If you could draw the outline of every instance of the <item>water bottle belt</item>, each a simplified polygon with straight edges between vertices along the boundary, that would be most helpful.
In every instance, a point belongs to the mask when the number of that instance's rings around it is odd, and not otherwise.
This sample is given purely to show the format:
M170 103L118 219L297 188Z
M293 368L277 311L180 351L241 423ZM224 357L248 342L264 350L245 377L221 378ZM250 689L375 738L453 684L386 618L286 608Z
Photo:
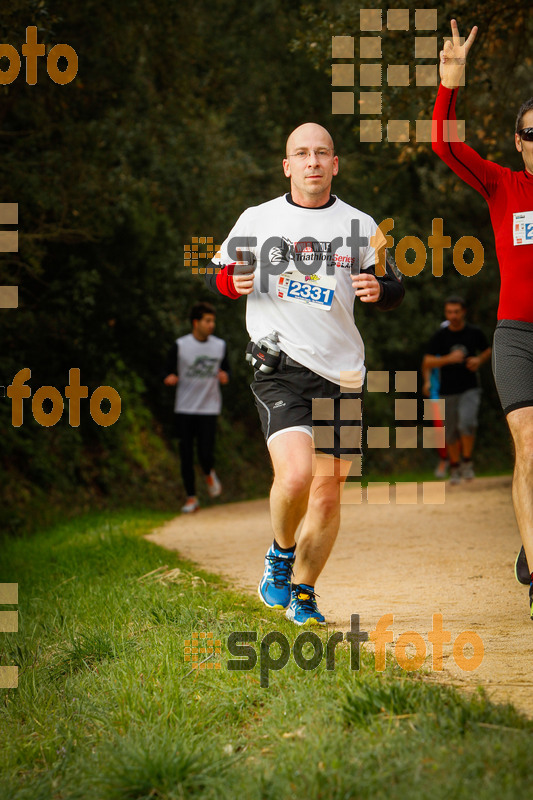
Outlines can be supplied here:
M302 369L308 369L301 364L293 359L284 352L282 350L281 357L281 365L285 365L287 366L294 367Z

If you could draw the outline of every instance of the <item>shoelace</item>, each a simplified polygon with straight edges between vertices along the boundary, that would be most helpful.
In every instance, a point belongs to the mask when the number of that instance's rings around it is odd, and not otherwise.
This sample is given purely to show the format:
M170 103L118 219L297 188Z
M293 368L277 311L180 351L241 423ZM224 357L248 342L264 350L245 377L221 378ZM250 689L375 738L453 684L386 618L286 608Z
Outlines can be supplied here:
M293 571L292 559L282 559L273 555L267 555L266 558L272 566L272 579L276 588L282 588L288 584Z
M316 598L318 595L314 592L310 590L305 589L298 592L296 598L299 604L306 612L310 613L317 612Z

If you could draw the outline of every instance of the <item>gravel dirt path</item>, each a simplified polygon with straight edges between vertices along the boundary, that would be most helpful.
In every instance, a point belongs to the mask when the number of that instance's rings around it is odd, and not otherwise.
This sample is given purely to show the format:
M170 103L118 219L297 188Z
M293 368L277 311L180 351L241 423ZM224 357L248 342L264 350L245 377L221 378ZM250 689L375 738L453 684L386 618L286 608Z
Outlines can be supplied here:
M467 689L482 685L495 702L510 701L527 714L533 717L533 626L527 610L527 587L520 586L514 578L514 562L520 543L511 500L511 477L482 478L453 488L446 486L446 500L442 505L408 504L343 504L339 536L331 556L317 584L320 610L337 629L349 630L351 613L359 613L362 630L371 631L383 614L394 614L394 638L405 631L417 631L427 641L434 613L441 613L452 643L443 645L443 672L431 671L435 678ZM272 539L267 499L213 506L192 515L180 515L146 538L191 560L207 570L224 576L235 588L255 593L263 568L264 555ZM459 632L473 630L483 639L484 657L477 670L466 672L456 665L451 647ZM463 654L468 658L474 651L467 645ZM258 614L263 614L263 607L257 599Z

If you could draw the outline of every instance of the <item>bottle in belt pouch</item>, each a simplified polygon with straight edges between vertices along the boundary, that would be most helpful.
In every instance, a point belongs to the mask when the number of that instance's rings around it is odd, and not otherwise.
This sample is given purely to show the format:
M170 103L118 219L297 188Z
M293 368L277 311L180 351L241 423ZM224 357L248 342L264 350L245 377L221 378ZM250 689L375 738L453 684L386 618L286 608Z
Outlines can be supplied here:
M258 341L255 348L253 366L257 369L266 374L272 373L277 367L281 354L281 350L278 343L279 337L276 330ZM268 361L271 363L265 363L265 356L269 356Z
M245 358L247 362L253 365L254 363L253 348L254 350L255 345L253 341L249 341L246 348Z

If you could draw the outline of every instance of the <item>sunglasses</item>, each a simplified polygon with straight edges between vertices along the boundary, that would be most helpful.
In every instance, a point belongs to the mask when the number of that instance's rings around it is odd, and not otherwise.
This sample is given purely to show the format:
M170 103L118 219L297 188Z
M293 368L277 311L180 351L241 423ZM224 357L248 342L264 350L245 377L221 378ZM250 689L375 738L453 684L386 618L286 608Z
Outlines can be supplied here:
M533 141L533 127L528 127L518 131L518 135L520 136L522 140L529 141Z

